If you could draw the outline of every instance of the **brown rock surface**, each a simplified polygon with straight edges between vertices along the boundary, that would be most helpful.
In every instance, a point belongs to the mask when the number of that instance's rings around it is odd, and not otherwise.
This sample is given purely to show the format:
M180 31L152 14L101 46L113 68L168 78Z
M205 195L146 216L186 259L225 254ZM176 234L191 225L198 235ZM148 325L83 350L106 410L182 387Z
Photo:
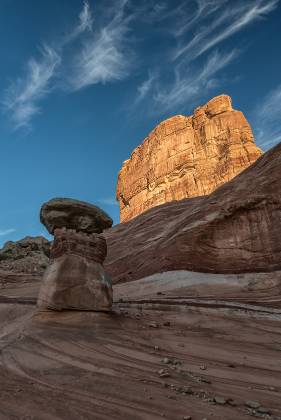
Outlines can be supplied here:
M9 288L9 299L0 295L0 420L22 419L59 420L159 420L163 419L178 420L190 416L194 419L246 420L258 415L246 403L254 400L271 412L271 420L281 420L281 367L280 363L281 329L281 310L264 303L265 292L274 299L280 291L280 271L271 284L270 272L256 279L253 274L226 276L225 284L214 284L211 274L201 275L205 282L199 289L194 282L191 295L189 281L195 273L190 273L184 285L181 279L173 278L168 281L146 282L145 293L142 293L142 280L114 286L115 302L111 314L84 311L46 312L35 312L35 302L20 297L22 289L18 283ZM215 403L224 400L226 404Z
M281 185L280 181L281 167L281 143L261 157L249 168L208 196L176 201L154 208L128 222L114 227L105 233L108 246L108 255L105 266L115 283L129 281L161 272L177 270L188 270L205 272L234 273L281 270Z
M125 222L142 213L148 209L167 202L209 194L221 185L230 180L254 162L261 155L261 151L255 144L251 128L242 112L232 109L231 98L225 94L212 99L205 105L196 109L191 117L177 115L159 124L149 135L142 144L135 149L129 159L125 161L119 174L117 188L117 198L120 204L120 222Z

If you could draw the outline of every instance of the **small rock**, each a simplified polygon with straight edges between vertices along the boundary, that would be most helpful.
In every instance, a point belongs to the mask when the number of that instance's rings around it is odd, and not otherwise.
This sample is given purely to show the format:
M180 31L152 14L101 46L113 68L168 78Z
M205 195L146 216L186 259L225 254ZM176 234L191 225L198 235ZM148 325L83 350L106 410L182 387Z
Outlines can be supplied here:
M270 414L270 410L268 408L264 407L262 407L262 406L258 408L257 411L262 414Z
M192 420L192 417L190 416L185 416L184 415L183 420Z
M159 350L159 346L155 345L157 346L154 346L154 350L158 351Z
M226 400L224 397L216 396L214 398L215 403L221 405L225 405L227 401Z
M167 370L161 369L158 371L159 376L163 378L166 377L170 377L170 374Z
M205 370L208 368L204 365L201 365L200 368L201 370Z
M173 363L172 362L172 360L167 357L166 357L162 359L162 363L167 364Z
M159 324L157 322L153 321L151 322L147 325L151 328L159 328Z
M244 404L248 407L254 409L258 409L260 407L260 403L256 401L248 401Z
M232 406L237 406L238 405L237 401L234 400L230 398L230 399L227 400L227 403Z
M172 324L168 321L167 321L163 323L163 326L169 326Z

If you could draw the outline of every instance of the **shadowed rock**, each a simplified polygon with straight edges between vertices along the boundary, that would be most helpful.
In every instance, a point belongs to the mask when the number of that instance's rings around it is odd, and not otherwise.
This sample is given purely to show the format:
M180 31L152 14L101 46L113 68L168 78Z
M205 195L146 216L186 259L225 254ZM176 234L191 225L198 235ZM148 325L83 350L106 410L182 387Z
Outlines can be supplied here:
M65 227L69 229L74 229L77 231L89 233L101 233L103 230L111 227L113 223L112 219L102 210L98 207L82 201L66 198L56 198L49 201L42 206L40 214L40 222L45 225L49 233L53 234L55 229Z
M38 307L59 310L66 309L107 311L111 309L112 303L112 288L110 279L105 272L102 265L106 257L107 247L105 237L94 232L101 232L104 227L108 227L113 221L100 209L89 204L69 199L55 199L43 205L40 216L43 222L55 236L50 255L50 264L45 272L38 299ZM65 224L61 229L56 226ZM77 222L76 230L72 228ZM84 233L90 230L92 233Z

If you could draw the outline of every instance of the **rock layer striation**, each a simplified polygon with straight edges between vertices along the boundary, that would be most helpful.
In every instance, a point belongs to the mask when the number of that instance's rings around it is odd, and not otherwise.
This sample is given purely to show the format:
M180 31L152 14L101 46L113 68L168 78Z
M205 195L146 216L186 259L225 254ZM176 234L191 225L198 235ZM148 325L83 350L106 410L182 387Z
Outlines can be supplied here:
M265 272L281 270L281 186L280 182L281 164L281 143L261 157L250 167L208 196L199 197L172 202L152 209L128 222L114 227L105 233L108 246L108 255L105 266L115 283L134 280L157 273L178 270L221 273Z
M206 105L197 108L192 116L177 115L162 122L153 130L140 146L135 149L130 158L124 162L118 177L116 197L120 205L120 222L125 222L153 207L172 201L210 194L219 186L230 180L254 162L263 153L255 144L251 127L242 112L233 109L230 96L222 95L211 99Z

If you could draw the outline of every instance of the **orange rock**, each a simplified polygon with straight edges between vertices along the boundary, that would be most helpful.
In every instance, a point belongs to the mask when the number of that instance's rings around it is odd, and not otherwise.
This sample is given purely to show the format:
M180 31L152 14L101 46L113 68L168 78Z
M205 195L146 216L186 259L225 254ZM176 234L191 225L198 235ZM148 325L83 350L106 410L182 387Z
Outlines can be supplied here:
M135 149L130 158L124 162L118 177L117 191L116 195L120 205L120 217L121 223L130 220L148 209L170 201L210 194L218 187L231 179L250 165L263 153L255 144L252 130L243 113L232 108L231 98L225 94L211 99L206 105L197 108L192 116L177 115L162 122L152 131L142 144Z

